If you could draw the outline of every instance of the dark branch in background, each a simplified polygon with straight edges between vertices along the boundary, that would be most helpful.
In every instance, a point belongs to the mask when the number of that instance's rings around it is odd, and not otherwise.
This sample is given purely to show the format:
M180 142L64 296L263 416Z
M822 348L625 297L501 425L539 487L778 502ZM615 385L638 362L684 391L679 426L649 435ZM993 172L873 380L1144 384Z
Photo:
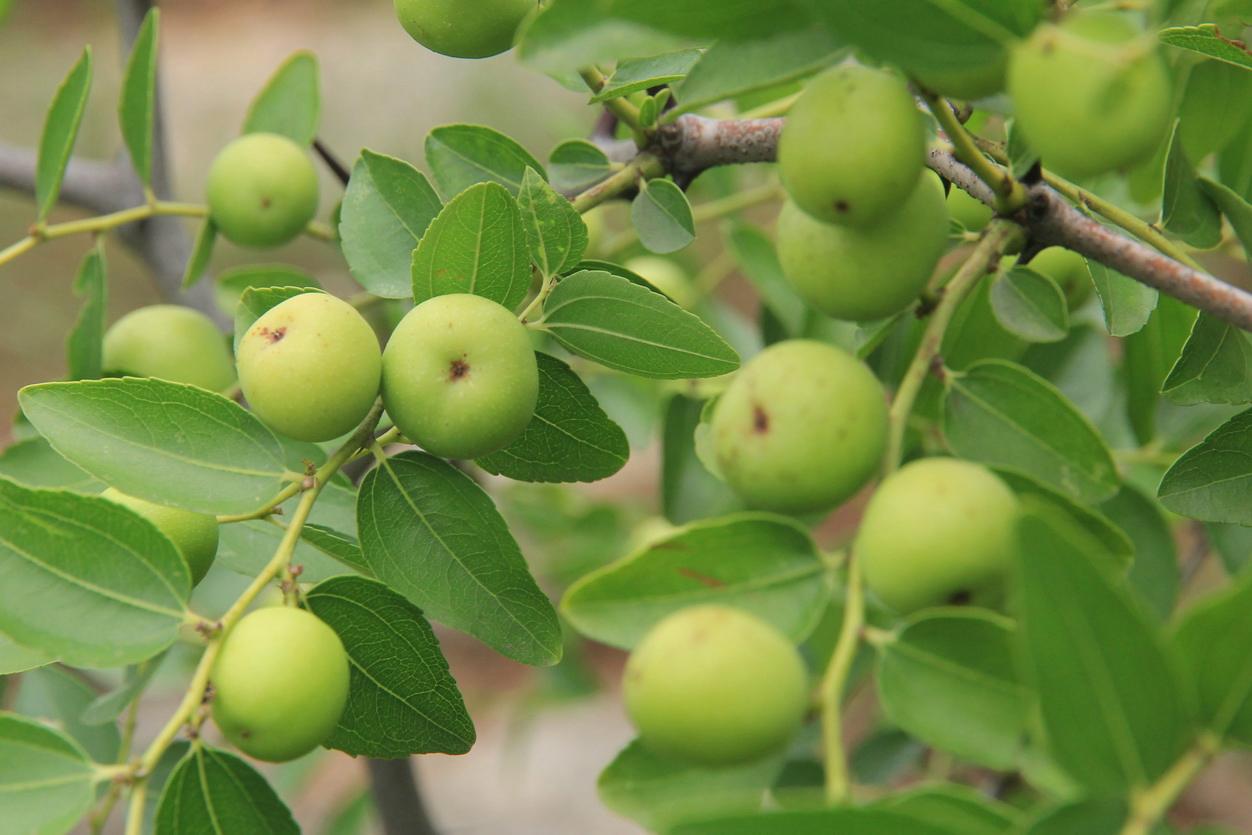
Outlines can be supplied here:
M351 172L320 138L315 138L313 142L313 149L344 187L349 183Z
M372 786L372 795L384 835L437 835L437 831L429 817L417 788L416 775L410 758L391 760L369 759L367 763Z

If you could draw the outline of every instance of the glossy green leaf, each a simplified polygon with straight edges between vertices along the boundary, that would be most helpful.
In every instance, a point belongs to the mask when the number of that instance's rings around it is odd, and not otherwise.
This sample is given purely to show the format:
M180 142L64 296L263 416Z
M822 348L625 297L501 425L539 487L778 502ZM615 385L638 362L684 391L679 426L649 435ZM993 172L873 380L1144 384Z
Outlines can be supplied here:
M677 98L683 110L688 111L730 98L788 83L815 73L835 61L841 53L841 42L824 28L814 26L776 33L767 37L717 42L704 52L677 90Z
M360 489L357 508L359 535L364 556L374 575L437 620L474 636L507 657L533 665L549 665L561 659L563 641L555 610L533 579L517 545L490 498L470 478L446 462L423 453L411 452L391 457L367 475Z
M682 825L671 830L669 835L832 835L836 833L852 835L950 835L965 835L953 830L900 813L886 810L847 807L818 810L774 811L720 818Z
M0 806L4 811L3 823L6 833L56 833L69 831L94 803L96 776L87 755L78 744L61 732L32 720L0 712Z
M270 430L238 404L222 396L196 387L154 379L117 378L105 380L39 384L22 389L18 397L29 420L60 454L90 474L132 496L204 513L243 513L257 508L280 490L287 478L282 445Z
M411 259L412 295L418 303L434 296L453 293L469 293L490 299L510 309L515 308L527 295L532 281L526 231L516 200L502 187L494 183L481 183L470 187L449 202L427 228Z
M1158 302L1159 295L1156 289L1127 277L1094 260L1085 260L1100 300L1106 326L1111 336L1124 337L1140 331L1147 323Z
M591 102L599 102L660 86L672 84L684 78L700 56L700 51L690 49L666 53L649 57L627 59L619 62L598 93L591 98Z
M106 274L103 248L95 247L86 255L80 265L74 284L74 292L82 301L78 316L67 337L67 353L68 377L73 380L99 378L102 372L103 341L106 319Z
M1055 342L1065 338L1069 327L1068 309L1064 294L1052 279L1026 267L1018 266L998 277L990 289L990 300L993 311L1002 326L1011 333L1029 342Z
M962 835L1015 835L1019 830L1020 811L1011 806L989 797L966 785L938 783L924 786L888 797L877 804L882 809L905 815L926 823L937 824Z
M217 236L217 229L211 218L206 217L199 225L193 244L192 252L185 267L182 282L182 288L188 288L197 283L204 275L210 261Z
M1114 494L1120 483L1109 450L1092 425L1050 383L1019 365L988 359L950 378L943 406L944 433L950 448L960 456L1026 475L1082 501L1099 501Z
M521 214L532 259L544 276L558 275L578 263L587 247L588 238L585 224L570 202L559 194L533 169L527 169L517 201Z
M425 140L426 160L444 197L452 198L473 185L486 182L500 184L514 196L520 190L527 167L532 168L546 179L544 167L513 139L493 129L481 126L457 124L433 128Z
M222 311L229 315L233 316L238 308L244 292L251 288L290 287L303 287L321 289L320 283L313 277L297 268L282 264L263 264L237 267L225 270L218 274L215 287L215 300ZM407 280L407 254L406 256L406 282Z
M1205 599L1188 610L1175 632L1174 641L1199 696L1200 719L1206 728L1231 741L1244 745L1252 744L1252 577L1245 576L1236 583Z
M82 713L96 698L96 691L79 675L60 665L29 671L22 676L21 685L12 706L17 713L47 721L66 733L78 743L95 762L112 763L117 761L121 738L117 724L88 724L81 719Z
M1170 149L1167 153L1161 215L1161 223L1167 231L1177 236L1190 245L1201 248L1210 248L1217 245L1221 238L1221 217L1218 209L1199 183L1193 163L1187 157L1176 126L1170 142Z
M1026 513L1019 525L1019 646L1023 675L1036 692L1047 748L1054 761L1093 794L1110 794L1147 786L1171 766L1188 743L1193 729L1192 707L1181 682L1177 663L1158 631L1126 593L1099 566L1098 544L1063 518Z
M412 295L412 267L413 251L442 207L440 199L424 174L405 161L365 149L354 166L341 206L339 232L345 259L354 278L371 294L387 298L406 298Z
M1243 42L1224 36L1215 24L1208 23L1195 26L1170 27L1161 30L1159 39L1166 44L1193 52L1246 69L1252 69L1252 52Z
M243 133L272 133L286 136L304 147L311 144L317 132L320 115L319 69L316 55L307 51L297 51L290 56L275 72L251 103L242 128Z
M307 606L339 635L350 661L350 689L348 702L335 730L325 745L356 756L395 758L430 752L457 754L467 753L475 741L475 730L433 631L419 609L386 586L372 579L344 576L323 581L307 594Z
M105 499L61 491L31 490L0 479L0 615L0 629L21 645L50 652L68 663L92 667L114 666L144 660L171 644L185 615L191 579L185 561L169 540L144 518Z
M478 459L477 463L488 472L521 481L542 482L589 482L605 478L621 469L629 458L629 448L624 431L608 417L577 374L565 363L544 353L537 353L539 376L539 394L534 416L519 438L503 449Z
M652 753L639 741L635 739L599 775L597 786L600 799L609 809L639 823L650 831L665 832L678 824L731 813L752 811L761 808L767 792L782 768L781 758L777 756L762 758L744 764L719 767L704 767L663 758Z
M59 488L85 493L97 493L104 489L105 485L68 461L53 449L44 438L35 437L14 444L0 453L0 478L6 478L28 487L37 488Z
M715 603L741 608L769 622L798 643L812 631L832 593L824 562L804 527L785 517L756 513L749 513L692 523L649 544L642 549L583 577L567 591L561 603L562 613L579 632L599 642L631 649L657 621L678 610L696 604Z
M549 168L552 184L557 188L569 190L580 190L598 182L612 172L612 164L603 150L586 140L573 139L562 142L554 148L549 157Z
M134 40L126 67L119 104L119 125L134 167L144 186L151 186L153 141L156 102L157 36L160 10L152 7L145 17Z
M1180 571L1172 533L1157 502L1134 486L1124 484L1118 494L1099 505L1099 510L1121 528L1133 543L1134 558L1127 577L1130 586L1162 621L1169 619L1179 591Z
M46 665L56 660L55 655L46 651L20 646L7 636L0 632L0 676L19 673Z
M676 379L719 376L738 368L738 356L726 341L695 316L672 303L663 295L603 271L581 271L561 279L545 301L543 322L546 330L568 350L611 368L646 377Z
M1166 508L1183 516L1203 521L1252 525L1252 409L1234 416L1215 430L1200 443L1183 454L1165 474L1158 489L1158 498Z
M64 174L74 147L85 108L92 79L92 51L88 46L58 87L46 116L39 145L35 174L34 193L37 210L37 222L44 223L58 199Z
M1242 330L1208 313L1201 313L1197 318L1179 357L1162 385L1163 395L1180 404L1207 403L1222 403L1239 404L1252 402L1252 344Z
M704 402L680 395L674 395L667 404L662 431L662 457L661 496L662 508L667 519L676 524L682 524L696 520L744 510L744 504L723 481L711 473L701 461L697 453L694 435L700 423Z
M155 820L155 830L163 835L235 835L246 832L250 835L299 835L300 830L288 809L263 776L240 758L220 750L198 745L191 748L169 776L161 793Z
M695 234L694 220L691 207L683 191L669 179L655 179L642 184L631 206L631 219L643 246L653 252L665 254L684 248L694 240Z

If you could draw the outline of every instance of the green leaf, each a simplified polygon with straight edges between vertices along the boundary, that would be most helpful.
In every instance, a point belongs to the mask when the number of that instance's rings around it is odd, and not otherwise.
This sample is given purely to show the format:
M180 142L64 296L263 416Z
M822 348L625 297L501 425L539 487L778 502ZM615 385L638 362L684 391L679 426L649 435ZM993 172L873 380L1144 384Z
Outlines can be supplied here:
M341 205L339 231L343 252L353 277L371 294L387 298L408 298L412 293L412 252L442 207L440 199L424 174L405 161L365 149L354 167Z
M1100 501L1116 493L1120 483L1109 450L1093 426L1050 383L1019 365L991 359L969 367L965 372L951 375L943 405L943 427L950 448L959 456L1024 474L1084 502Z
M806 77L833 63L841 53L841 42L824 28L814 26L780 32L767 37L717 42L704 52L677 90L677 99L685 112L727 99L770 88Z
M1160 399L1159 394L1163 383L1179 355L1197 316L1196 310L1169 296L1162 296L1145 326L1124 341L1124 369L1127 380L1127 407L1132 427L1139 444L1148 444L1156 435L1156 420Z
M546 330L563 346L574 353L614 369L641 376L665 379L676 379L718 376L735 370L739 364L737 354L720 336L692 314L673 304L663 295L603 271L580 271L560 280L545 302L543 322Z
M1210 58L1247 69L1252 69L1252 52L1244 42L1224 36L1215 24L1208 23L1195 26L1182 26L1162 29L1159 35L1161 41L1168 45L1195 52Z
M544 276L558 275L578 263L587 247L588 238L586 226L570 202L552 189L534 169L527 169L517 201L521 214L532 259Z
M990 300L993 311L1001 325L1011 333L1029 342L1055 342L1064 339L1069 330L1068 309L1064 294L1052 279L1027 267L1016 266L995 280L990 291Z
M99 378L102 372L103 338L105 330L106 308L106 277L103 247L94 247L82 260L74 284L74 293L83 300L78 316L67 337L68 377L73 380Z
M114 723L126 709L145 689L167 654L163 653L126 668L121 683L113 689L98 695L93 694L94 698L80 710L79 718L85 725L102 725Z
M302 581L314 583L347 573L345 566L368 574L356 542L355 491L333 483L324 488L310 516L311 524L305 525L291 561L302 567ZM272 520L253 520L220 526L220 541L216 562L245 576L254 577L261 572L281 542L285 529ZM298 498L294 497L280 507L287 516L294 511Z
M1180 139L1189 160L1203 160L1211 154L1223 149L1236 137L1240 129L1252 115L1252 75L1243 69L1216 61L1204 61L1191 68L1179 110L1180 121Z
M322 292L318 287L299 285L295 286L275 286L246 288L241 294L234 312L233 350L238 353L239 343L255 321L270 309L291 298L305 293Z
M890 796L876 804L882 809L911 817L922 822L940 825L953 832L963 835L1008 835L1017 833L1021 813L1013 807L984 795L972 788L961 784L948 784L938 783Z
M1170 146L1166 161L1161 214L1161 223L1166 230L1193 246L1206 249L1217 246L1221 239L1221 217L1218 209L1201 186L1192 163L1188 160L1182 143L1179 139L1179 129L1176 123L1170 142Z
M1011 770L1018 757L1027 723L1028 700L1015 672L1012 651L1012 623L1003 617L975 610L929 610L908 620L896 636L879 646L878 691L885 714L894 724L926 743L968 761L998 770Z
M803 332L808 314L808 307L792 288L782 271L774 245L770 237L757 228L746 225L738 225L732 229L727 238L732 253L745 275L758 291L762 302L783 326L789 336L800 336Z
M242 128L243 133L272 133L286 136L302 146L310 146L317 132L321 105L319 87L319 70L316 55L307 51L296 51L278 68L252 102Z
M34 188L38 223L43 223L57 202L64 174L74 146L85 109L92 78L92 52L90 47L86 47L78 60L58 87L48 111L41 136L36 167Z
M1020 474L997 469L996 474L1030 507L1043 507L1066 515L1101 543L1111 560L1107 567L1114 572L1124 571L1131 564L1135 554L1134 545L1125 531L1101 513L1061 492Z
M423 453L411 452L391 457L367 475L360 489L357 510L362 551L374 575L439 621L474 636L509 658L535 666L558 662L562 653L561 630L551 603L535 583L513 537L488 496L471 479L446 462Z
M1127 578L1130 586L1157 616L1164 622L1171 615L1178 593L1180 581L1178 561L1172 533L1157 502L1136 487L1124 484L1119 493L1099 506L1100 511L1121 528L1133 543L1134 557Z
M61 732L31 720L7 713L0 713L0 797L3 801L5 831L15 833L56 833L69 831L90 808L95 798L96 775L87 755L78 744Z
M469 293L490 299L512 310L527 296L531 281L530 259L527 247L527 235L517 202L503 187L494 183L481 183L470 187L449 202L431 223L412 254L411 263L412 294L417 302L448 293Z
M188 288L196 284L204 275L211 258L217 235L217 229L211 218L206 217L200 224L193 244L193 248L184 271L182 282L182 288Z
M744 513L690 524L617 561L588 574L569 588L560 604L562 613L579 632L599 642L631 649L654 624L676 611L696 604L715 603L741 608L774 625L797 643L807 637L819 619L831 594L830 581L818 550L803 525L784 517L760 513Z
M1104 835L1120 831L1127 819L1129 812L1125 800L1115 798L1080 801L1046 810L1026 831L1027 835Z
M695 239L695 227L691 207L683 191L669 179L655 179L642 184L631 206L631 218L643 246L653 252L665 254L684 248Z
M1234 416L1215 430L1200 443L1183 454L1164 475L1158 489L1158 498L1166 508L1180 515L1203 521L1252 525L1252 409Z
M488 127L458 124L433 128L425 140L426 160L445 198L452 198L475 184L487 182L502 185L514 196L520 190L527 167L532 168L546 179L544 167L513 139Z
M1024 132L1017 127L1015 120L1008 120L1006 127L1006 152L1009 159L1009 170L1015 179L1025 179L1030 172L1040 161L1040 155L1030 146L1029 141Z
M217 278L215 288L215 300L223 312L233 316L238 307L244 292L251 288L286 287L303 287L321 289L320 283L313 277L297 268L282 264L264 264L235 267L221 272Z
M681 825L671 830L669 835L836 835L905 835L966 835L949 829L896 812L874 809L848 807L817 810L775 811L721 818Z
M161 794L155 820L155 831L167 835L235 835L246 832L250 835L299 835L300 830L287 808L263 776L237 756L202 745L195 745L178 764L168 778Z
M574 139L562 142L554 148L549 157L549 170L552 183L555 187L570 191L581 190L601 180L613 171L611 162L603 150L586 140Z
M20 646L7 636L0 632L0 676L22 672L49 664L56 660L55 655L46 651Z
M1199 696L1200 717L1206 728L1230 741L1245 745L1252 744L1252 593L1252 577L1246 577L1188 609L1176 631L1174 641Z
M66 733L78 743L95 762L112 763L117 761L121 739L117 724L87 724L80 719L83 711L96 697L96 691L80 676L63 667L54 666L30 671L24 674L13 707L16 712L34 718L44 719Z
M60 491L30 490L0 479L0 615L0 630L23 646L43 650L77 666L104 667L142 661L170 645L185 615L191 580L186 563L173 544L146 519L106 499Z
M751 811L761 808L767 792L782 769L781 757L771 756L739 765L707 767L669 760L653 754L636 739L620 752L599 776L597 787L600 799L609 809L640 824L650 831L665 832L678 824L719 815Z
M79 468L69 462L58 453L42 438L35 437L14 444L0 453L0 476L28 487L59 488L84 493L97 493L104 489L104 485Z
M1101 302L1105 324L1111 336L1124 337L1136 333L1146 325L1158 302L1159 295L1156 289L1127 277L1094 260L1084 259Z
M123 80L118 112L120 128L134 167L143 186L151 186L153 137L155 110L159 9L151 8L145 17L134 40Z
M1252 252L1252 203L1225 185L1201 176L1199 182L1209 199L1216 205L1229 222L1233 230L1246 252ZM1251 117L1248 124L1252 124Z
M664 515L673 523L682 524L699 519L726 514L744 509L744 504L724 482L707 469L698 456L694 435L700 424L704 402L680 395L673 395L666 408L662 433L662 459L661 498Z
M272 432L240 405L220 395L191 386L156 379L124 378L28 386L18 393L25 414L56 451L88 473L130 495L160 503L206 513L241 513L256 509L281 489L287 479L282 446Z
M475 740L475 730L433 631L419 609L381 583L366 578L344 576L323 581L307 594L307 606L339 635L350 660L350 696L337 727L325 745L355 756L394 758L433 752L453 754L468 753Z
M591 102L596 103L657 87L671 84L684 78L701 54L699 50L689 49L655 55L651 57L626 59L618 63L613 73L606 81L603 87L591 98Z
M363 574L369 574L370 570L364 559L358 540L354 537L325 526L306 524L301 533L302 540L345 565Z
M606 415L578 375L562 361L543 353L537 353L539 376L539 394L534 416L518 439L503 449L477 460L478 464L490 473L522 481L539 482L590 482L604 478L620 470L629 458L629 448L624 431Z
M1162 393L1171 400L1181 404L1208 403L1222 403L1239 404L1252 402L1252 345L1242 330L1208 313L1201 313L1197 318L1181 354L1162 385Z
M1024 677L1036 690L1047 748L1053 760L1093 794L1109 794L1144 788L1167 770L1186 746L1193 730L1192 707L1181 685L1175 658L1168 652L1160 634L1122 588L1114 586L1097 564L1102 560L1098 544L1062 518L1026 513L1019 524L1019 648Z

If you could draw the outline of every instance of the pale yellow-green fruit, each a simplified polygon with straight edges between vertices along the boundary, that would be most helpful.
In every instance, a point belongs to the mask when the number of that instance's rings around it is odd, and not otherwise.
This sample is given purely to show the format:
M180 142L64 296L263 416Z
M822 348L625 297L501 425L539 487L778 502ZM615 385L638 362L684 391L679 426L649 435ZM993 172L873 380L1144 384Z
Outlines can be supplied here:
M517 28L524 18L537 7L535 0L475 0L471 4L460 0L395 0L394 7L399 21L412 38L430 50L452 57L467 58L485 58L511 49Z
M386 411L404 436L435 456L459 459L477 458L501 449L519 437L534 415L538 392L538 369L530 337L515 315L494 301L470 294L448 294L428 299L409 312L392 334L384 351L382 389Z
M777 224L778 257L788 282L809 304L833 318L863 321L887 317L908 307L924 288L947 244L948 218L941 184L936 176L928 172L918 179L915 189L897 209L870 226L856 227L827 224L812 218L789 201L785 202Z
M211 566L217 551L219 542L219 532L216 518L210 515L157 504L122 493L114 488L108 488L100 495L130 509L147 519L171 541L183 556L189 568L193 586L200 582Z
M260 608L244 616L227 635L210 677L215 691L212 706L213 719L231 744L256 759L283 763L304 755L328 739L336 727L345 706L349 691L349 662L342 643L334 630L308 611L289 607Z
M824 73L810 81L787 115L779 142L778 161L784 186L794 202L813 217L826 222L858 226L874 223L902 204L914 189L923 167L925 146L923 121L905 81L888 72L847 63Z
M653 287L682 307L689 307L696 301L695 290L688 275L682 267L672 260L656 256L645 255L629 259L623 266L646 281Z
M993 216L993 209L954 185L950 189L947 196L947 206L950 216L957 221L968 231L976 232L984 228Z
M889 608L904 614L929 606L963 603L995 604L1002 598L1004 581L1014 558L1018 501L1006 484L980 464L949 458L926 458L908 464L882 481L868 503L853 548L857 559L861 562L867 587Z
M222 391L235 382L234 366L225 337L211 319L196 310L174 305L153 305L130 312L113 324L104 335L102 366L107 373L157 378L194 385L213 391Z
M584 255L585 258L596 258L604 244L607 226L603 206L598 206L582 214L581 218L586 228L588 241Z
M251 408L262 421L283 435L303 441L327 441L354 429L366 416L379 393L382 355L373 329L349 303L325 293L304 293L281 302L258 318L239 341L237 361L241 388Z
M267 248L280 245L299 235L316 213L318 205L318 183L316 171L305 149L287 137L275 134L253 133L235 139L220 152L211 165L207 189L210 217L220 233L234 243L253 248Z
M941 95L966 101L971 101L987 97L999 92L1004 89L1007 60L1007 55L979 66L920 73L916 76L922 86Z
M724 606L708 605L682 609L656 624L632 652L624 674L623 695L627 709L644 745L659 755L706 765L726 765L755 759L783 748L799 729L808 705L808 676L801 657L790 641L773 626L746 612Z
M880 462L887 438L887 412L883 388L866 365L838 347L811 340L787 340L771 346L746 363L715 405L710 428L715 462L725 480L751 507L793 513L827 510L852 495L872 477Z
M1032 259L1027 266L1053 279L1062 289L1071 308L1077 308L1089 298L1094 288L1090 273L1083 257L1077 253L1062 247L1050 247L1043 250Z
M1007 86L1014 103L1016 122L1041 158L1044 166L1066 177L1080 179L1130 166L1151 156L1163 140L1171 119L1171 86L1168 71L1157 50L1154 36L1146 33L1125 15L1094 12L1073 13L1061 25L1043 24L1029 38L1013 50Z

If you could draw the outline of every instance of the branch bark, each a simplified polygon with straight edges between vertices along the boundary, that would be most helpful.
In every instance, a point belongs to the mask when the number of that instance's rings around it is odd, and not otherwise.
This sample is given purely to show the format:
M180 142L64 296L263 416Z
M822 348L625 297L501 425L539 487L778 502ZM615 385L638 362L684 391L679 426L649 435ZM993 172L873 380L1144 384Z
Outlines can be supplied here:
M410 759L383 760L369 759L367 763L371 781L372 794L384 835L437 835L437 831L428 814L417 788L416 776Z

